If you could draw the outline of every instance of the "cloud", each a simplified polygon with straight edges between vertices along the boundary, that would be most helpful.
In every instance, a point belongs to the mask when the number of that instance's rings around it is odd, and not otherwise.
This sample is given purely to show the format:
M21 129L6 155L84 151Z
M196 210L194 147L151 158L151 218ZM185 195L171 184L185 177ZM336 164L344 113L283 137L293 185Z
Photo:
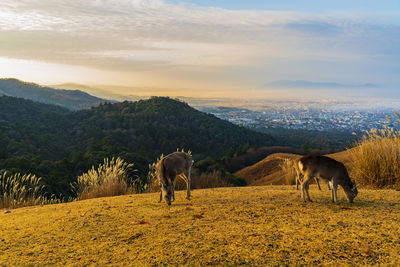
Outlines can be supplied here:
M293 30L294 31L303 32L312 35L333 35L331 34L337 35L343 32L343 27L323 21L301 21L299 22L295 22L286 24L285 26L289 29Z
M398 58L400 49L400 26L378 23L374 15L347 13L308 14L299 12L226 10L221 8L201 7L195 5L175 4L160 0L90 0L86 1L66 0L2 0L2 7L0 13L0 56L5 57L81 66L111 71L130 72L156 72L162 76L174 77L179 80L181 76L191 77L194 81L208 79L226 84L236 84L241 81L255 86L279 79L311 79L317 72L323 80L349 82L349 68L359 68L360 72L353 71L355 83L376 82L387 78L393 80L394 76L386 77L384 73L375 72L382 75L369 81L360 81L366 77L371 77L375 66L382 66L390 70L400 65L390 58ZM287 73L292 77L284 77Z

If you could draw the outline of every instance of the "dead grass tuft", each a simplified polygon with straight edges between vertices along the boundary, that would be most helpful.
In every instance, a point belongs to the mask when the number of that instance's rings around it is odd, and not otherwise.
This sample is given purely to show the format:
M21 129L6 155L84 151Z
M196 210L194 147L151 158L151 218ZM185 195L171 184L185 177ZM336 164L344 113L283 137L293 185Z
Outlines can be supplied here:
M384 129L368 131L364 137L360 140L351 151L350 174L361 184L375 188L381 188L388 187L398 189L400 189L400 132L392 128L385 127Z
M19 173L12 175L6 172L0 175L0 208L15 208L19 207L37 205L44 204L47 202L46 198L42 196L44 189L44 185L41 184L41 178L34 176L36 175L28 174L22 175Z
M294 159L287 158L283 160L283 161L280 165L281 168L285 176L285 181L287 185L292 185L296 183L296 178L297 174L296 169L297 167L296 162L298 162Z
M134 190L129 185L129 179L128 170L133 167L133 164L129 164L120 158L114 159L113 157L111 160L107 159L104 159L104 163L99 165L96 170L93 165L91 170L84 174L78 177L77 182L73 186L79 200L101 197L123 195L131 192Z
M211 188L224 187L230 187L234 185L220 172L222 171L214 171L209 173L204 173L198 174L194 173L192 176L192 188L197 189Z

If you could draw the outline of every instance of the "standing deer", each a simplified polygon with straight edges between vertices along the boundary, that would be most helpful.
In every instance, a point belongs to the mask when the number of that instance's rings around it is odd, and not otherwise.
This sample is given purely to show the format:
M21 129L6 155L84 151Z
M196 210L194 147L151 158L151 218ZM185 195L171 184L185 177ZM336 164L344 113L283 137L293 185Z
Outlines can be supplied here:
M307 199L312 202L310 198L308 190L310 181L313 177L317 177L326 181L329 183L332 190L332 200L335 204L337 201L337 191L338 185L341 185L349 201L351 204L358 193L356 182L352 182L349 177L346 167L341 163L331 158L324 156L319 156L309 155L301 158L298 162L298 166L301 173L305 177L301 184L302 190L302 197L304 202L306 202L305 195L307 193Z
M174 152L160 159L157 167L157 171L159 182L161 189L160 198L159 202L163 201L162 200L162 196L164 195L164 199L167 204L171 206L171 197L175 202L175 184L177 176L184 177L187 187L187 199L191 198L190 197L190 174L191 168L194 162L191 155L185 152Z

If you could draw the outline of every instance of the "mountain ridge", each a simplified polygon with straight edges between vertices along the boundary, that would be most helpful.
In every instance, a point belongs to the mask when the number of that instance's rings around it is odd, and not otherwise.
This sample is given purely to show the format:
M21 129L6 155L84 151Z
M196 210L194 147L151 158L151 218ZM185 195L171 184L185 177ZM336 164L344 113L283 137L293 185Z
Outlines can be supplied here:
M14 97L18 97L30 100L47 104L53 104L67 108L71 110L78 110L90 108L106 102L110 102L110 100L99 98L79 90L75 90L55 89L51 87L43 86L34 83L26 82L13 78L2 78L0 81L0 95L5 95Z

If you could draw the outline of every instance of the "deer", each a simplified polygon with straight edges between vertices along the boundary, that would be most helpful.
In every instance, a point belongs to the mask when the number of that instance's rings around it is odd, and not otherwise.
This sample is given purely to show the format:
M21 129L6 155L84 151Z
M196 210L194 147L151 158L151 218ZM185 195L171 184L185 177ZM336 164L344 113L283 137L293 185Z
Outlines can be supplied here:
M293 168L295 169L296 173L296 188L297 192L299 190L299 186L302 182L303 178L298 165L298 160L293 160ZM322 190L320 186L319 179L316 177L314 177L316 183L317 183L319 190ZM328 189L331 190L329 184L328 182Z
M302 196L304 202L306 202L306 194L308 201L313 202L310 198L308 190L309 188L309 184L312 178L316 177L325 181L331 186L332 201L337 204L337 189L339 184L343 189L349 202L353 203L354 198L357 196L358 192L356 182L352 182L349 176L346 168L343 163L337 161L331 158L324 156L307 155L303 157L298 160L298 167L301 173L304 177L303 181L301 182Z
M190 176L191 168L194 162L190 153L182 152L174 152L164 157L158 162L157 167L157 174L161 190L159 203L161 202L164 194L164 199L167 204L171 206L171 197L173 202L175 199L175 187L176 177L179 176L185 180L187 188L187 194L186 198L190 200L190 186L191 178Z

